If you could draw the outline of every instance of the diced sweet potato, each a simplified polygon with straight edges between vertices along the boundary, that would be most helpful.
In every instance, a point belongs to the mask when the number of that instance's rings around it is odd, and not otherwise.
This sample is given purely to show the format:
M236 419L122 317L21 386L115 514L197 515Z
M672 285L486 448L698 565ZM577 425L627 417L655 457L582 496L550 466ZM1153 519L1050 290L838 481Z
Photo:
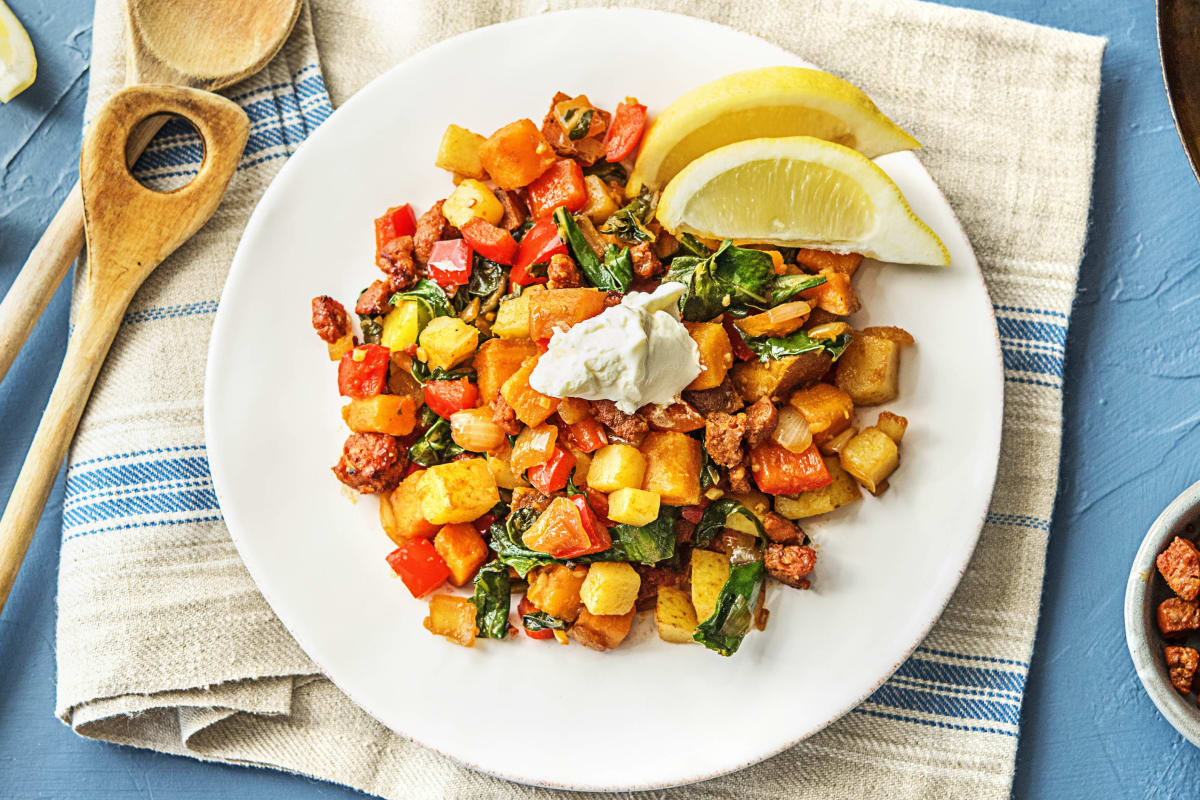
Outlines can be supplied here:
M351 431L383 433L398 436L405 436L412 432L415 425L415 405L411 397L391 394L380 394L368 398L354 399L342 409L344 419Z
M701 372L686 388L690 390L699 390L710 389L720 386L733 363L732 347L728 334L720 323L686 322L685 326L698 347Z
M424 470L419 470L406 477L392 492L381 497L380 514L382 526L387 534L398 546L413 537L430 538L437 533L439 526L429 522L423 517L419 489L424 476Z
M571 288L567 289L552 289L532 294L529 301L529 335L532 340L537 341L548 339L559 329L568 329L577 323L600 314L604 308L605 293L597 289L587 288Z
M516 189L527 185L548 169L556 160L556 154L536 125L530 119L522 119L507 125L494 132L480 147L479 155L482 166L498 186L503 189Z
M473 361L476 372L481 405L490 405L499 394L504 382L516 372L526 360L539 354L537 346L531 339L492 338L482 343L479 347Z
M554 554L588 546L589 540L581 520L578 510L572 501L562 495L554 498L536 520L522 535L522 543L530 549L540 552Z
M435 166L469 178L484 179L486 175L480 159L479 151L485 140L483 136L451 123L444 133L435 160Z
M851 276L853 275L862 262L863 256L856 253L842 254L825 251L808 249L800 249L796 255L796 262L810 272L818 273L827 271L831 271Z
M737 363L731 370L734 385L746 403L751 404L765 396L777 402L795 388L806 386L822 378L829 370L832 360L825 351L810 351L805 353L766 361L755 360Z
M778 514L789 519L801 519L829 512L841 506L861 499L861 490L857 481L841 467L838 456L824 456L824 461L833 479L830 485L820 489L803 492L795 496L775 496L775 509Z
M1168 547L1156 558L1157 568L1171 589L1184 601L1194 601L1200 593L1200 552L1192 542L1176 536Z
M429 615L424 621L424 627L433 634L442 636L457 644L467 647L473 647L478 631L476 624L476 607L470 598L447 595L433 595L429 605Z
M648 433L639 448L646 461L645 474L641 485L642 490L658 493L662 504L677 506L697 505L700 499L700 474L702 462L700 441L682 433L663 431L653 431Z
M841 466L852 475L867 489L874 494L878 494L883 484L899 464L898 445L880 429L872 426L862 430L843 447L839 454Z
M848 316L858 311L861 305L857 296L851 284L849 275L836 272L827 271L820 274L827 279L825 283L811 289L801 292L801 296L814 306L837 316Z
M418 486L422 514L427 521L438 525L459 522L471 522L489 511L500 499L496 483L483 458L471 458L433 466L425 470L423 479Z
M810 431L818 444L836 435L850 426L853 412L853 403L849 395L839 388L827 383L817 383L809 387L794 392L788 402L798 410L808 423Z
M581 566L569 567L559 564L550 564L532 569L527 577L529 587L526 593L527 598L539 609L553 616L573 623L578 618L582 605L580 591L588 572L588 568Z
M451 572L450 582L456 586L462 586L471 581L477 570L487 559L488 547L473 525L466 523L456 523L443 526L432 540L434 548L446 563Z
M571 636L585 646L600 651L612 649L618 646L629 633L636 611L632 610L622 615L593 615L583 607L576 622L570 629Z
M897 330L901 329L868 329L854 334L850 344L838 362L836 373L836 384L849 394L855 405L878 405L895 399L899 393L899 375L900 355L903 343L895 337L882 335L870 331Z
M532 427L541 424L559 407L559 399L545 395L530 387L529 378L537 364L538 357L534 356L527 359L501 386L500 393L522 423Z

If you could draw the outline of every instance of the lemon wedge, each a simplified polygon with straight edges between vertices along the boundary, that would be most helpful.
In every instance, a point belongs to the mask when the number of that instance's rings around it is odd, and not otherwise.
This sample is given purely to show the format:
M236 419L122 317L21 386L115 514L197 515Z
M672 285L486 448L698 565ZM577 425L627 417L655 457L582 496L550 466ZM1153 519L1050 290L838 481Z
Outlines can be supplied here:
M36 76L36 58L32 44L26 31L6 4L0 0L0 102L7 102L33 83Z
M673 178L663 193L655 214L664 227L672 233L688 232L701 237L861 253L886 262L949 265L949 254L943 242L911 209L898 187L879 166L853 149L809 136L745 140L721 147L693 161Z
M679 97L657 116L647 133L626 188L630 197L636 196L643 184L660 189L691 161L716 148L742 140L765 137L812 136L852 147L870 158L896 151L918 148L920 144L886 117L866 94L853 85L826 72L807 68L776 66L734 73L699 87Z

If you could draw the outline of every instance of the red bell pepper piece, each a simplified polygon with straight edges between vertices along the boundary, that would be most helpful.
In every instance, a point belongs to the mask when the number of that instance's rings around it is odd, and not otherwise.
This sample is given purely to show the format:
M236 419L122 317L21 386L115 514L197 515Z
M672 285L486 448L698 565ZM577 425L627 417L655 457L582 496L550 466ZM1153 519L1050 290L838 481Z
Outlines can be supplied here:
M527 202L532 218L537 219L550 216L557 208L565 206L568 211L577 211L587 204L587 193L581 166L573 159L561 159L552 165L528 186Z
M751 469L755 482L764 493L790 495L826 487L832 483L832 477L815 443L801 453L793 453L775 442L769 440L750 450Z
M386 384L387 372L390 359L388 348L375 344L364 344L354 348L343 356L338 366L338 386L340 395L358 399L365 399L382 393Z
M723 318L722 323L730 340L734 356L741 361L748 361L757 358L756 354L747 346L741 332L734 323L733 318L726 314Z
M415 598L420 598L440 586L451 574L449 567L438 553L428 538L414 537L390 553L385 559Z
M478 533L485 534L495 522L497 518L495 514L488 512L474 520L472 524Z
M606 161L619 162L632 154L638 145L645 128L647 107L637 102L635 98L627 97L624 102L618 104L604 140Z
M425 403L430 409L443 418L448 418L455 412L476 407L478 398L477 387L467 377L455 380L444 380L430 381L424 384L424 395Z
M374 221L376 239L377 253L392 239L400 236L411 235L415 234L416 222L415 214L410 204L403 205L390 208L380 217Z
M540 611L526 596L523 595L517 606L517 612L520 617ZM529 638L537 640L541 640L553 638L553 630L548 629L535 631L528 630L522 622L522 629Z
M547 495L565 488L569 477L576 464L576 459L571 453L556 445L549 459L542 464L529 468L526 473L529 482L543 494Z
M607 527L614 524L608 517L609 506L608 495L589 486L584 488L587 502L590 507L602 526Z
M511 266L518 250L518 244L508 231L495 226L480 218L474 217L463 226L461 230L464 238L473 251L490 260L503 265Z
M441 240L434 244L427 265L428 276L432 279L450 294L454 293L457 287L469 283L473 264L471 248L464 239Z
M609 443L603 425L594 418L589 417L565 427L567 441L578 450L587 453L594 452Z
M513 285L520 286L547 282L547 277L534 277L529 274L529 269L536 264L549 262L554 254L568 254L567 247L561 238L557 226L551 217L538 221L528 230L520 242L510 278Z
M583 493L569 497L579 512L580 521L589 541L589 546L581 548L572 548L571 550L553 554L557 558L569 559L592 553L601 552L608 549L612 546L611 538L606 527L599 521L589 505L587 498Z

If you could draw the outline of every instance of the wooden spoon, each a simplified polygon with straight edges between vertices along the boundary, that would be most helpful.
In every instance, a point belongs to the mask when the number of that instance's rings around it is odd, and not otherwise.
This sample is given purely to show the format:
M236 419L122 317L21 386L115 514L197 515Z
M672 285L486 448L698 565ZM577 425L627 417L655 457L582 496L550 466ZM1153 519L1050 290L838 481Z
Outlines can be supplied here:
M122 90L108 101L88 129L81 154L80 169L89 265L73 333L50 400L0 522L0 608L1 612L95 381L132 297L152 270L200 228L217 208L235 171L249 134L249 119L236 103L208 92L165 85L139 85ZM137 125L155 114L175 113L194 125L204 142L204 158L198 175L187 185L168 192L156 192L141 185L130 173L124 157L127 141Z
M164 83L215 91L233 84L259 71L280 50L299 16L303 0L126 0L127 24L127 84ZM0 304L0 380L5 374L84 244L84 214L79 182L76 182ZM130 141L127 156L132 165L164 120L142 125Z

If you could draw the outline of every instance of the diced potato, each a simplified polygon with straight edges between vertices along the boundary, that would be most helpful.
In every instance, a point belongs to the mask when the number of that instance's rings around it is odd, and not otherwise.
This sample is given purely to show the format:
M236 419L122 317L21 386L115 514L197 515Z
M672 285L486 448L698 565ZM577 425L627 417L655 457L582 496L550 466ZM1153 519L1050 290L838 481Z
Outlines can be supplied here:
M586 609L594 615L621 615L633 609L641 584L640 575L627 562L598 562L591 565L580 590L580 597Z
M832 363L830 356L825 351L811 351L804 353L766 361L753 360L738 363L730 370L734 385L746 403L751 404L765 396L779 402L791 390L817 381L827 373Z
M552 498L542 494L541 492L526 485L517 487L513 489L512 508L515 509L526 506L532 507L536 508L539 512L545 511L550 505Z
M480 148L485 141L485 137L454 124L449 124L444 133L435 160L435 166L452 172L467 178L483 179L487 176L480 160Z
M520 367L529 358L538 355L537 345L529 339L492 338L482 343L479 347L473 362L477 375L477 381L481 405L491 404L500 392L502 386Z
M730 568L729 557L725 554L707 550L696 549L691 552L691 598L697 619L702 622L713 615L720 592L729 576Z
M907 418L885 411L879 414L878 420L876 426L898 444L900 443L906 431L908 424Z
M335 362L339 362L342 357L354 347L354 335L348 331L344 336L340 337L337 341L327 344L328 353L331 361Z
M517 475L512 469L510 460L512 448L506 439L499 449L486 455L487 465L499 488L513 490L519 487L529 487L528 482L522 477Z
M450 582L456 586L462 586L471 581L475 573L486 560L489 548L471 523L456 523L443 526L432 540L434 548L446 563L451 572Z
M542 285L535 285L526 288L518 297L502 301L497 311L497 317L491 329L494 334L501 337L514 339L529 338L529 305L531 297L539 291L546 291Z
M607 493L628 487L636 488L641 487L646 471L646 459L638 449L630 445L621 443L614 443L602 447L594 453L588 476L588 486L599 491Z
M415 425L415 403L411 397L391 394L381 394L362 399L352 399L342 410L343 417L350 430L357 432L371 432L389 434L395 436L405 436L412 432Z
M841 466L873 494L878 494L882 485L899 464L899 455L897 443L877 427L868 427L861 431L843 447L839 455Z
M857 296L851 284L849 275L837 272L825 271L820 274L827 279L825 283L811 289L803 291L799 294L816 307L838 316L848 316L858 311L861 305Z
M660 638L670 643L692 643L694 631L698 623L697 616L687 592L673 586L659 586L655 611L655 621Z
M809 429L818 445L841 432L850 426L853 412L853 402L848 394L840 388L827 383L817 383L805 389L798 390L792 394L789 402L808 421Z
M878 405L895 399L899 393L899 365L903 342L893 338L872 332L877 329L869 329L855 334L838 363L836 373L836 384L849 394L856 405Z
M597 289L587 288L570 288L568 289L555 289L534 293L529 300L529 337L535 341L549 339L556 330L568 329L577 323L600 314L604 308L605 293Z
M587 202L581 212L587 216L595 223L602 223L618 210L618 206L609 192L607 186L599 176L589 175L584 178L587 195Z
M659 494L661 504L678 506L697 505L700 499L700 474L702 462L701 446L699 441L683 433L663 431L651 431L644 439L640 449L645 458L646 466L641 489Z
M627 487L614 490L608 497L608 518L614 522L638 526L646 525L657 519L660 509L660 497L655 493L635 488Z
M503 217L503 206L488 187L480 181L473 179L466 179L461 182L443 203L443 214L450 223L460 229L473 218L479 218L493 225L498 224Z
M582 604L580 591L588 572L588 568L581 566L568 567L560 564L550 564L532 569L527 576L528 586L526 596L532 604L549 615L571 622L575 621L579 615Z
M554 498L537 519L522 535L522 543L530 549L550 554L563 552L577 548L586 548L590 543L577 508L572 501L562 495Z
M841 467L838 457L834 455L823 458L833 480L831 484L821 489L803 492L793 497L781 495L775 498L775 511L787 519L801 519L827 513L861 498L861 489L853 477Z
M479 154L483 167L498 186L503 189L516 189L527 185L548 169L557 159L555 152L536 125L530 119L522 119L504 126L492 134L480 147Z
M583 607L576 622L570 629L570 635L582 644L592 649L602 651L615 648L623 641L630 631L636 611L632 610L622 615L594 615Z
M500 392L506 402L514 411L517 418L523 423L534 428L545 421L558 407L560 400L543 394L529 386L529 377L537 366L538 356L529 358L502 384Z
M380 342L384 346L393 351L399 351L417 342L419 332L420 312L418 301L413 300L405 300L397 304L384 318Z
M800 249L796 255L796 261L811 272L820 272L831 271L852 276L861 263L863 256L857 253L841 254L825 251L806 249Z
M436 525L460 522L470 522L486 513L500 501L496 483L483 458L471 458L433 466L424 471L424 477L419 486L422 516Z
M432 596L429 605L429 615L424 621L424 627L433 634L442 636L457 644L467 647L473 647L478 631L476 624L476 607L470 598L441 594Z
M590 405L587 400L579 398L568 397L562 399L559 406L558 413L563 422L569 425L582 421L592 415Z
M406 477L395 489L381 498L380 515L384 530L392 541L399 545L414 537L431 538L437 533L439 526L428 522L423 516L419 488L425 474L425 470L419 470Z
M723 326L719 323L687 322L685 326L698 347L701 372L686 388L690 390L701 390L714 388L720 386L733 363L733 357L730 339Z
M478 342L479 330L455 317L439 316L430 321L419 336L419 345L425 351L426 361L431 368L441 367L448 370L463 361L475 351Z

